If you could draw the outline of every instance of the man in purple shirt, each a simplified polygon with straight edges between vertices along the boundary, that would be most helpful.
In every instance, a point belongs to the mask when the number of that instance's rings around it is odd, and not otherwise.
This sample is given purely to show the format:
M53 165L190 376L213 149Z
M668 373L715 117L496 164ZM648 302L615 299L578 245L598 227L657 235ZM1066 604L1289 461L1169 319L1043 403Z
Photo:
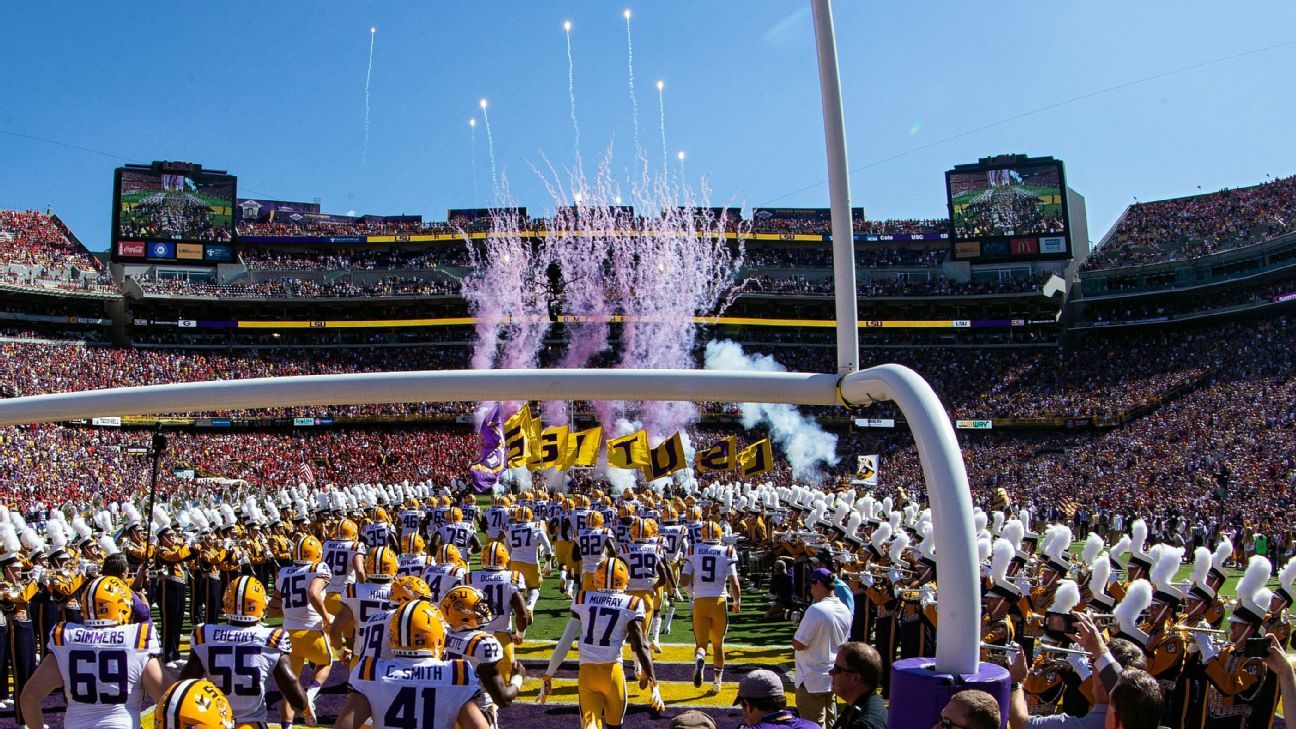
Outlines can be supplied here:
M744 727L748 729L821 729L820 725L812 721L802 718L787 710L785 693L781 677L776 672L760 669L749 672L740 682L735 705L741 706Z

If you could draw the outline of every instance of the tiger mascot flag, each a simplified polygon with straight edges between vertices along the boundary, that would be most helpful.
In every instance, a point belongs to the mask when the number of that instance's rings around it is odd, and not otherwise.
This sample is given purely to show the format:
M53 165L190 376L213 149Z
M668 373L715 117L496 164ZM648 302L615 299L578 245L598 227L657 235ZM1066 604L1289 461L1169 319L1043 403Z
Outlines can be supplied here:
M857 470L852 482L870 486L878 486L879 454L871 454L857 456Z

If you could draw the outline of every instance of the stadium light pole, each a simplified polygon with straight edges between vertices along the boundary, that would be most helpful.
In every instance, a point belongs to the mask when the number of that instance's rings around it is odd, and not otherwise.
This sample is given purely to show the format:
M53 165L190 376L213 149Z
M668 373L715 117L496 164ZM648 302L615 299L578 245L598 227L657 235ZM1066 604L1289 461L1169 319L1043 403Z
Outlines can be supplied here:
M846 375L859 369L858 329L858 310L854 259L849 178L838 63L830 0L811 0L811 5L817 50L821 98L827 158L831 212L831 228L833 255L838 375Z

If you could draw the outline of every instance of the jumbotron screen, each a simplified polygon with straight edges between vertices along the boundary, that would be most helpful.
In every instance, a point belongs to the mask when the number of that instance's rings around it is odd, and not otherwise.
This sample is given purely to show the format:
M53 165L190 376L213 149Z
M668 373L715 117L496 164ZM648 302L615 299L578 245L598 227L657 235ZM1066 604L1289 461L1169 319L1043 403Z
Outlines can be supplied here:
M224 174L190 173L124 168L119 171L117 195L116 238L120 240L150 241L155 240L221 243L232 241L234 234L234 210L236 191L236 177Z
M1065 185L1061 163L1054 160L1043 163L953 170L946 174L953 236L956 241L1003 237L1054 235L1065 233Z

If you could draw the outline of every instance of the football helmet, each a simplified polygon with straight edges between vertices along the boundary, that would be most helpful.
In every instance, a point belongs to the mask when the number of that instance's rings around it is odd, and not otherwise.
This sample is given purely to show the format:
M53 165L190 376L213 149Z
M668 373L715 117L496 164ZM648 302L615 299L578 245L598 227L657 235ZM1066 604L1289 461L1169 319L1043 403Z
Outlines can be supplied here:
M448 521L451 523L459 523L464 521L464 517L463 510L459 507L453 507L449 510L448 517Z
M619 557L614 556L603 559L595 570L594 577L595 589L602 591L623 591L627 588L629 581L629 569L627 563Z
M686 521L691 522L698 522L702 520L702 511L700 507L696 506L689 506L686 512Z
M723 532L719 524L714 521L710 521L703 524L699 533L699 540L704 543L719 543L723 537Z
M155 712L156 725L158 729L234 729L235 723L232 708L226 696L210 681L199 679L186 679L176 683L165 692Z
M260 621L265 615L267 603L267 594L264 586L256 577L243 575L235 578L228 586L223 597L223 611L228 622L253 623Z
M494 613L489 601L481 590L473 586L461 585L450 590L440 603L440 610L451 630L478 629L490 623L495 617Z
M87 587L83 596L83 623L91 627L111 627L129 624L133 599L130 589L124 581L119 578L111 576L104 576L93 579Z
M389 581L395 577L398 567L397 557L392 549L382 546L375 548L366 555L364 561L365 573L368 579L376 581Z
M443 655L446 636L446 628L441 613L434 604L426 600L416 600L406 604L395 611L389 623L389 641L393 656L410 657L430 657L439 658Z
M508 550L502 542L497 541L488 543L482 553L481 558L481 563L483 568L491 570L502 570L507 568L510 556Z
M630 540L636 542L645 542L655 538L658 534L658 529L657 522L651 519L643 518L636 518L630 527Z
M337 525L335 532L335 538L341 540L356 540L358 536L358 526L354 520L347 518L343 518Z
M399 607L418 599L430 600L432 596L429 585L419 576L407 575L397 578L392 584L388 600L395 606Z
M401 548L403 553L407 555L418 555L425 553L426 544L424 539L418 532L411 532L401 538Z
M296 564L308 564L318 562L322 557L322 546L319 540L315 536L308 535L300 538L294 546L293 553L293 559Z
M594 511L589 514L586 521L588 529L598 529L604 527L604 520L603 516L600 512Z
M534 518L534 513L531 507L525 506L521 506L517 508L513 517L513 521L520 523L530 523Z
M448 543L441 546L436 557L437 562L443 564L453 564L462 567L466 567L465 562L457 546Z
M375 507L373 514L373 520L376 522L390 522L389 515L383 507Z

